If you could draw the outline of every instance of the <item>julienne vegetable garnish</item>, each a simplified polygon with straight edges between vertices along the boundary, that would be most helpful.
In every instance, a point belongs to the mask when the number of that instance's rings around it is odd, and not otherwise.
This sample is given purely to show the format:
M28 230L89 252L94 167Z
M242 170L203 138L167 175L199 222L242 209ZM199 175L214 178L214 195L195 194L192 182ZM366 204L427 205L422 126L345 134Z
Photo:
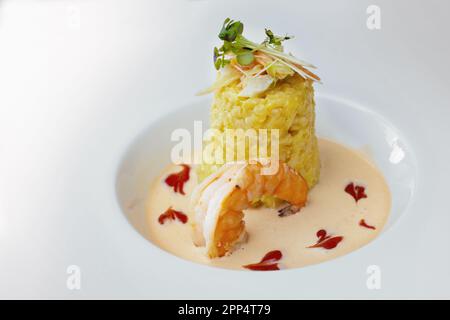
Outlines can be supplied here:
M240 21L234 21L227 18L224 22L218 36L223 42L222 47L215 47L213 56L215 68L219 71L217 79L213 86L199 93L204 94L212 92L225 86L236 80L240 79L243 86L240 96L251 96L262 92L269 88L272 84L296 73L305 79L320 82L320 78L306 68L316 68L311 64L296 58L292 54L284 53L283 42L292 38L289 36L277 36L270 29L265 29L266 38L262 43L258 44L247 39L243 36L244 26Z

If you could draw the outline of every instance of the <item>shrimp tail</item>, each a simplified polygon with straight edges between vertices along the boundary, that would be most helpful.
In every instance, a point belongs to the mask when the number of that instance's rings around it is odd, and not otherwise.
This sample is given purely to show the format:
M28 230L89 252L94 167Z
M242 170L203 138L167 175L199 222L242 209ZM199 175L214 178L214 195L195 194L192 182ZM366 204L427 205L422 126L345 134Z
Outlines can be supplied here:
M244 216L244 211L250 207L254 201L264 196L273 196L289 203L289 205L279 210L279 215L283 217L296 213L304 206L307 200L308 187L304 178L284 163L280 162L276 173L271 175L262 175L262 170L268 163L257 162L253 163L236 164L220 170L214 177L209 178L207 183L203 183L195 193L194 208L197 221L194 230L194 243L199 246L207 246L207 255L211 258L221 257L231 253L236 245L246 239Z

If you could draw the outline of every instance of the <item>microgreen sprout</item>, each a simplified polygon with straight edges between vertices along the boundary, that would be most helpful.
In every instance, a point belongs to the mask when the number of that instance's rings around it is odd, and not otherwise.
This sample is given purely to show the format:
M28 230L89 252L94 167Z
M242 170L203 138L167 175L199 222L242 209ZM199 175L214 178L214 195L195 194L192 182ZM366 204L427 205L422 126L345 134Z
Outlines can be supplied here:
M217 70L223 68L229 63L238 70L242 71L242 67L252 68L255 63L261 64L264 71L268 69L270 63L270 74L279 80L290 74L289 69L306 79L310 79L314 81L320 81L320 78L305 68L315 68L313 65L298 59L290 54L284 53L282 43L287 40L292 39L292 36L277 36L269 29L265 29L266 39L260 44L250 41L243 36L244 25L239 21L234 21L227 17L224 22L218 36L223 42L222 46L218 48L214 48L214 65Z
M254 62L255 58L253 54L250 50L245 50L237 55L236 58L238 63L243 66L247 66L252 64Z
M231 18L227 18L224 22L221 30L219 34L219 38L224 41L233 42L236 38L237 36L242 34L243 32L243 24L239 21L235 21L229 19Z
M281 46L283 41L288 40L294 38L291 36L287 36L287 35L283 37L274 35L272 31L268 29L265 29L265 33L267 37L265 41L264 42L271 45L276 46L276 47Z

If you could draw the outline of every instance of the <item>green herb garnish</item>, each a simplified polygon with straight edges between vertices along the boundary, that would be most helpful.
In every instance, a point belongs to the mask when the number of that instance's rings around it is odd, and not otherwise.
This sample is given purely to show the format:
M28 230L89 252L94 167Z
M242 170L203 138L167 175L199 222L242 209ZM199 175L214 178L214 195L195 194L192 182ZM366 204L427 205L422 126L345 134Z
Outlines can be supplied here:
M289 74L289 70L279 70L289 68L303 77L317 81L321 79L305 68L315 68L314 66L291 55L283 52L283 42L292 38L291 36L277 36L270 29L265 29L266 39L260 44L250 41L243 36L244 26L242 22L232 20L228 17L224 22L218 36L223 42L222 46L218 48L214 47L214 64L216 69L219 70L232 62L244 67L251 66L257 61L263 66L263 71L269 70L270 75L282 75L283 77Z
M243 32L243 24L239 21L235 21L229 19L231 18L227 18L224 22L221 30L218 36L219 36L220 39L225 41L232 42L236 39L237 36L242 34Z
M247 50L238 54L236 57L238 63L243 66L247 66L252 64L254 62L255 58L252 52L253 51Z

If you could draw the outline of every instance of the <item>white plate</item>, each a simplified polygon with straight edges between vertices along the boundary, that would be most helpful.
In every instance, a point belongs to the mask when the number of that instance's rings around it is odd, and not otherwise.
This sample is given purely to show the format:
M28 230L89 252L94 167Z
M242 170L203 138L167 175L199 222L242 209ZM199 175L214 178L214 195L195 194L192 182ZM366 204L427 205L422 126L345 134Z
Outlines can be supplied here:
M408 208L414 200L417 181L417 164L415 155L404 137L393 125L373 111L351 101L329 96L317 95L315 100L318 108L316 126L318 136L336 141L364 153L381 171L387 180L392 198L392 212L384 231L389 229L400 217L408 212ZM180 142L172 139L172 133L179 129L185 129L190 133L191 141L195 139L196 130L194 122L201 123L203 133L209 126L209 111L212 101L204 99L199 99L198 103L187 105L165 116L146 130L134 141L126 152L117 174L117 195L121 208L134 228L146 238L151 239L148 227L148 219L146 207L146 203L152 183L160 177L161 173L171 162L171 149Z
M1 1L0 6L0 113L0 262L0 297L41 298L337 298L450 297L450 220L447 191L450 129L447 122L450 118L448 81L450 48L446 33L450 26L446 15L450 4L443 1L378 1L381 11L381 30L368 30L366 25L368 1L276 1L185 1L133 1L81 2L25 2ZM356 146L368 142L395 193L395 184L405 187L406 193L399 193L391 226L375 241L354 253L329 262L301 269L270 273L256 273L219 270L185 261L165 253L148 242L127 221L116 196L116 178L123 160L138 136L161 125L163 116L180 108L204 108L205 100L195 98L193 94L213 80L211 49L218 41L215 34L226 16L243 20L249 38L261 39L264 26L297 36L286 47L317 66L325 85L317 86L318 132ZM69 265L77 265L81 271L81 290L69 290L66 284ZM400 165L406 165L406 174L388 161L395 137L405 156ZM381 288L373 291L367 287L367 267L377 265L381 273ZM369 121L361 128L338 109L362 108L354 117ZM182 110L194 118L199 112ZM390 134L381 137L382 127Z

